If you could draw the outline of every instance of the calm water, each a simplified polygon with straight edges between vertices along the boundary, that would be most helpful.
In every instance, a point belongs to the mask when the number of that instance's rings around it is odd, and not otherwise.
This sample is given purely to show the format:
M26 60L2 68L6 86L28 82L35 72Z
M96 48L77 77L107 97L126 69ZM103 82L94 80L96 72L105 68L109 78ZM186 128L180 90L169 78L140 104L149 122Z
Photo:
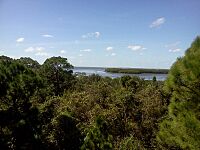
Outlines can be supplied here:
M105 72L105 68L95 67L74 67L73 72L76 73L85 73L86 75L97 74L104 77L108 77L115 78L125 76L123 75L137 76L146 80L152 80L152 79L155 75L157 79L158 80L162 81L166 79L167 75L168 74L154 74L150 73L136 74L132 74L116 73L111 73Z

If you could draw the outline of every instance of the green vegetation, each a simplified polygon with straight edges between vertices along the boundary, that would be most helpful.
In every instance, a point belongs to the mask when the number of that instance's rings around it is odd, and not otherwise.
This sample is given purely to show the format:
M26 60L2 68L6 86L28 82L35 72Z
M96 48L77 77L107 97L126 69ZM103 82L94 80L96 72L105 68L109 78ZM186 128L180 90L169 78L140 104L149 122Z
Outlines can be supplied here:
M162 74L166 74L170 71L167 69L152 69L136 68L106 68L105 70L106 72L117 73L121 73L132 74L136 74L149 73Z
M157 137L159 142L164 146L170 148L174 147L184 149L200 149L200 37L196 37L198 38L193 42L191 46L186 52L184 57L177 60L174 64L171 69L167 80L164 88L167 94L169 95L170 99L169 111L167 116L165 120L161 124L161 129Z
M52 57L48 59L41 65L36 61L29 58L21 58L16 60L5 56L0 56L0 149L23 149L62 150L66 149L75 150L104 150L117 149L121 150L160 149L199 149L200 141L200 102L199 96L200 94L200 38L198 37L187 51L184 57L178 59L171 68L168 77L167 81L157 81L155 77L152 81L146 81L137 77L124 76L120 78L112 79L108 77L103 77L94 74L89 76L81 75L77 76L73 74L72 70L73 66L69 64L66 58L58 57Z

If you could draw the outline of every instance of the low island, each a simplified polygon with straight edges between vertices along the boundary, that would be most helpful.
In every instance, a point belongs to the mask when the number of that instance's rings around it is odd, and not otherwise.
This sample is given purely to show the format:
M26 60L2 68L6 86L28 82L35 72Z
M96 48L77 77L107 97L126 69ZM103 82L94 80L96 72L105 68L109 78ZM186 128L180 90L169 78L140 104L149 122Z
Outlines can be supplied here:
M163 74L168 74L169 70L170 69L154 69L138 68L106 68L105 71L107 72L114 73L118 73L133 74L137 74L148 73Z

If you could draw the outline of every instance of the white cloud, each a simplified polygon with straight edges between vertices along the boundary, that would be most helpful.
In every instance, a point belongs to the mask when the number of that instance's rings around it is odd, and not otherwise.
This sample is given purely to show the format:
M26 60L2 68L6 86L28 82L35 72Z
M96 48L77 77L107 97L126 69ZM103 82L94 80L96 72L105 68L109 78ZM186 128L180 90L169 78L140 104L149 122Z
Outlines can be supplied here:
M38 52L34 54L37 56L49 56L49 54L45 52Z
M84 35L82 35L82 38L99 38L101 34L99 33L101 32L94 32L92 33L88 33Z
M99 38L100 34L100 32L95 32L95 37L98 38Z
M163 17L159 18L156 19L156 20L151 23L149 27L151 28L158 27L163 24L165 23L166 19Z
M43 47L37 47L36 46L35 51L40 52L45 50L45 48Z
M22 37L19 38L15 41L19 43L24 42L24 38Z
M178 52L182 50L179 48L175 48L173 49L169 49L169 52Z
M54 36L49 34L45 34L41 36L48 38L53 38Z
M79 53L79 57L82 57L84 55L80 54Z
M27 52L34 52L36 50L32 47L29 47L23 51Z
M180 41L177 41L177 42L165 45L166 48L168 48L168 51L171 52L178 52L182 50L179 48L178 47L180 43Z
M45 53L45 48L43 47L29 47L23 51L26 51L24 52L31 53L35 53L36 56L40 56L44 57L45 56L49 56L49 55L46 51Z
M116 53L112 53L111 56L116 56Z
M82 52L91 52L91 49L82 49L84 50L79 50Z
M145 50L146 48L140 45L130 45L127 47L133 51L136 51Z
M60 52L61 54L65 54L67 52L65 50L61 50Z
M45 48L43 47L29 47L23 51L28 52L41 52L45 50Z
M113 50L113 47L107 47L106 50L109 51Z

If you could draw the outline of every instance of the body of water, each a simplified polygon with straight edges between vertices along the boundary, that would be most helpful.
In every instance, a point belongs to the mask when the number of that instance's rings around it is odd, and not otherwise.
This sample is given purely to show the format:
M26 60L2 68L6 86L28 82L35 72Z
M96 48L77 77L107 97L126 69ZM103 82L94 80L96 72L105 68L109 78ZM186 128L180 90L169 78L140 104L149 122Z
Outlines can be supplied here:
M154 74L150 73L134 74L129 74L119 73L115 73L105 72L105 68L97 67L74 67L73 72L76 73L85 73L87 75L97 74L104 77L108 77L115 78L125 76L123 75L137 76L146 80L153 80L151 79L155 76L157 80L158 80L162 81L166 79L167 75L168 74Z

